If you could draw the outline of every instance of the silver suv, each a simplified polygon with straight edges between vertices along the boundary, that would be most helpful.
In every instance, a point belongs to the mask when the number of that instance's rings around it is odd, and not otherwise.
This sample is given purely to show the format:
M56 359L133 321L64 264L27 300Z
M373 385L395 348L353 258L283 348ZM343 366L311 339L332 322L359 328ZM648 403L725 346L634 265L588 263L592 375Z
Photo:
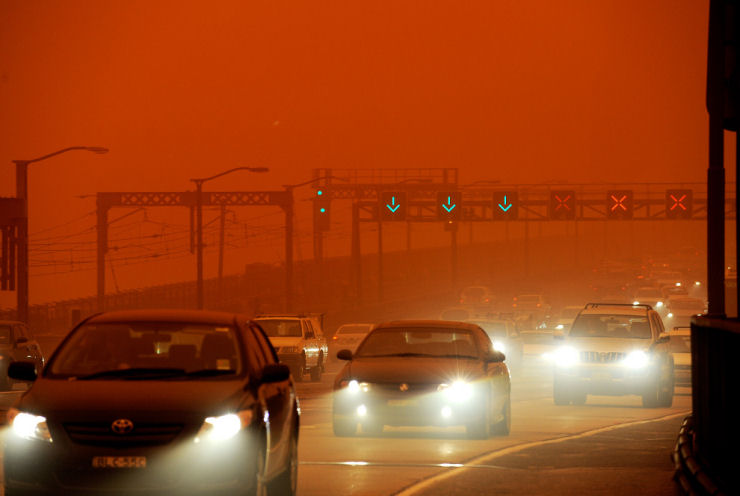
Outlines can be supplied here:
M674 385L674 363L660 315L650 305L602 303L589 303L577 316L567 334L555 332L555 337L564 341L554 354L554 371L553 394L555 405L584 404L588 394L599 395L641 395L643 407L667 407L672 405Z
M268 315L260 315L253 319L262 327L276 351L281 362L289 366L294 380L301 382L305 373L309 373L312 381L320 381L328 356L328 345L322 331L321 316L312 314L286 315L270 314Z

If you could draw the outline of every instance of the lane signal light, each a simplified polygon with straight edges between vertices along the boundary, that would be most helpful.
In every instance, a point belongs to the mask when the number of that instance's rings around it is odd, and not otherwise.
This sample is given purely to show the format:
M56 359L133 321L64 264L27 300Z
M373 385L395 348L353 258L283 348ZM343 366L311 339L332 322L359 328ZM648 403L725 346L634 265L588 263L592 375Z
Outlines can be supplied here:
M407 213L407 197L405 192L382 192L380 195L378 208L380 214L379 219L382 221L402 221L406 219Z
M607 218L612 219L633 219L634 196L632 190L608 190L606 197L606 210Z
M690 189L674 189L666 191L665 202L665 206L666 218L671 219L688 219L692 218L693 210L693 191Z
M437 192L437 202L436 204L437 216L439 220L448 221L453 221L460 220L462 213L462 194L457 191L452 191L448 192Z
M550 218L554 220L566 220L575 219L576 211L576 195L574 190L553 190L550 192L549 213Z
M493 220L513 220L518 218L518 206L519 204L517 192L493 192L493 203L492 207L493 211Z

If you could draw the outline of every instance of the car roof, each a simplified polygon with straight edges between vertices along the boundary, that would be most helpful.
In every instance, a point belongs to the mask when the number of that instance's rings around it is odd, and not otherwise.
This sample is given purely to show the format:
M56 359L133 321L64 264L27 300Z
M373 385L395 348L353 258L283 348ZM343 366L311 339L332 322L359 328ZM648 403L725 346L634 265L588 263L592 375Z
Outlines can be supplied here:
M145 310L127 310L109 311L94 315L84 322L89 323L141 322L151 322L155 321L168 322L199 323L221 325L233 325L235 321L240 318L244 320L248 320L247 316L234 313L200 310L170 309L147 309Z
M590 303L581 311L581 315L629 315L642 316L646 315L648 311L653 309L645 305L636 305L608 303Z
M413 327L426 328L435 327L443 329L444 328L453 328L463 330L468 330L472 331L477 330L481 330L479 326L471 323L458 321L436 320L397 320L395 321L388 321L377 325L374 330L405 327L406 328Z

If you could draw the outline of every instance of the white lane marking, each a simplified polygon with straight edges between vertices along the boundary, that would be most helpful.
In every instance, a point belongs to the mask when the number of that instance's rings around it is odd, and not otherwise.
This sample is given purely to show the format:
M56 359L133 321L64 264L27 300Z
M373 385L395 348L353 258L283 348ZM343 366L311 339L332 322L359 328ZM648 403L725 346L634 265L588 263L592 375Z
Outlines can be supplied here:
M430 487L442 481L457 475L477 465L482 465L489 461L509 454L514 453L530 448L582 438L609 431L631 426L670 419L690 414L690 411L686 411L657 418L641 420L608 426L599 428L573 435L568 435L561 437L538 441L523 443L487 453L470 460L463 465L433 476L421 480L393 494L396 496L410 496Z

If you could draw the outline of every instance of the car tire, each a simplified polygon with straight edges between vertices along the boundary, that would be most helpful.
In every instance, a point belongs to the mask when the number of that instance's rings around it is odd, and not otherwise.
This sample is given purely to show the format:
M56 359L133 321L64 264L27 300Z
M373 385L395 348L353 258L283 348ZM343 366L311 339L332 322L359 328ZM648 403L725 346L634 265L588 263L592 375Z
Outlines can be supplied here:
M667 379L667 383L665 383L659 388L657 400L658 406L663 407L671 407L673 402L673 397L675 384L673 379L671 375L671 378Z
M297 441L297 432L291 435L288 465L285 470L270 483L267 492L268 496L295 496L297 491L298 464Z
M323 369L323 365L322 364L323 360L323 356L320 354L316 365L310 369L310 377L312 382L320 382Z
M660 385L661 384L657 383L649 387L647 391L642 394L642 406L645 408L653 408L659 406L659 399Z
M563 406L569 404L571 400L570 394L559 380L554 380L553 385L553 398L555 405Z
M503 419L496 423L492 427L492 433L497 436L507 436L510 434L511 426L511 400L509 396L503 408Z
M334 435L338 437L346 437L355 436L357 432L357 422L351 419L344 419L334 415L332 419L332 423L333 431Z

